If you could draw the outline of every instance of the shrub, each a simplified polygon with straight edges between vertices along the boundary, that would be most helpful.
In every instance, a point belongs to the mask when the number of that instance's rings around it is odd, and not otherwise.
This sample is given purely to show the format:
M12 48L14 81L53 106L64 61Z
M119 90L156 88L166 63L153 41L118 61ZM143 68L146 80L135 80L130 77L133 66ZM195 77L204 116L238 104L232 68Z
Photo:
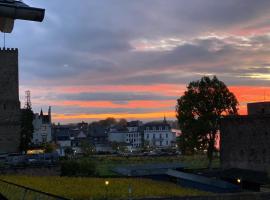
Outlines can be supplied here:
M96 174L96 164L94 161L87 159L86 159L78 161L72 160L62 162L61 167L61 176L92 176Z

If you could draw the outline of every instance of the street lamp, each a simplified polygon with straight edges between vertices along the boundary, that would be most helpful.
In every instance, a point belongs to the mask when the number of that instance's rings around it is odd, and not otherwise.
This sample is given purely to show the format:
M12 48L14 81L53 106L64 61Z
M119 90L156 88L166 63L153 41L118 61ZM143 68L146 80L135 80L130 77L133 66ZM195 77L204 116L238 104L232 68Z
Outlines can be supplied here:
M105 181L106 195L106 199L108 199L108 191L109 181L107 180Z

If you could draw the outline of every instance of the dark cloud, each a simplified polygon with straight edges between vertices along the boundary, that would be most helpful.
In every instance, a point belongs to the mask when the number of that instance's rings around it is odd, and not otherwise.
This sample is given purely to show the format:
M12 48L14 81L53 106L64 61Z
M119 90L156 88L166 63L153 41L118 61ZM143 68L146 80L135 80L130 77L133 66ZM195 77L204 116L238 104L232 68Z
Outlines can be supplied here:
M176 98L172 96L164 96L155 94L147 93L136 93L128 92L130 93L120 92L106 93L98 92L94 92L92 93L88 93L70 94L58 95L57 98L65 100L69 100L92 101L115 101L117 102L122 101L141 100L173 100Z
M46 17L43 23L17 21L13 34L7 36L7 46L20 48L20 83L25 87L37 86L41 87L45 85L49 87L58 86L99 85L142 85L170 83L175 84L185 84L204 75L215 74L228 84L241 85L269 85L269 79L254 79L249 75L258 73L269 74L270 38L266 31L270 26L270 0L228 0L224 1L210 0L191 0L187 1L171 0L139 0L135 1L119 0L80 0L36 1L24 0L34 6L46 8ZM113 93L101 93L87 93L75 95L53 95L55 99L80 100L108 100L121 102L131 100L166 100L175 98L152 94L134 93L121 93L117 90ZM48 94L48 98L52 98L52 94Z
M80 114L84 113L97 114L102 114L106 113L110 114L119 113L127 113L132 114L145 113L150 112L148 113L155 112L158 110L155 108L90 108L85 108L73 106L74 107L62 106L56 106L58 107L53 107L53 112L58 113L63 113L69 115ZM172 104L172 106L168 108L160 108L159 111L162 112L166 113L168 110L168 109L170 110L174 109L175 105Z

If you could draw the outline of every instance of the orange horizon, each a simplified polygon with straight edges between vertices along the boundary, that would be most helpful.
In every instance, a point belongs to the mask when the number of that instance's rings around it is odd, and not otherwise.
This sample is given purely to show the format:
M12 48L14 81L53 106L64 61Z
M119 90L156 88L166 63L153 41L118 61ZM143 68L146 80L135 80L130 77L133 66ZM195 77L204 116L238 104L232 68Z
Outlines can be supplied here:
M76 114L54 113L53 118L54 121L68 122L72 121L93 120L97 120L104 119L108 117L113 117L118 119L123 118L131 119L148 120L154 120L161 119L165 116L169 119L175 119L175 107L177 98L181 96L186 89L186 85L166 84L153 86L154 85L137 88L136 91L142 90L142 91L151 93L152 91L157 92L166 96L169 94L175 96L175 100L135 100L125 101L124 103L111 101L86 101L76 100L72 101L68 100L36 100L35 105L42 105L45 103L54 107L60 106L84 108L111 108L115 109L119 108L128 109L156 109L156 111L147 111L144 113L127 113L129 112L102 113L98 114L94 113L80 113ZM270 87L246 86L228 86L229 90L234 93L239 102L239 114L244 115L248 112L247 111L246 104L250 102L255 102L270 101ZM61 92L67 92L69 91L74 94L87 91L87 87L81 86L76 92L76 87L67 87ZM90 87L90 90L94 91L102 88L106 91L112 91L114 86L97 86L95 87ZM123 92L130 91L134 90L135 86L118 86L119 92ZM166 111L160 111L159 108L161 108ZM61 88L56 89L61 91Z

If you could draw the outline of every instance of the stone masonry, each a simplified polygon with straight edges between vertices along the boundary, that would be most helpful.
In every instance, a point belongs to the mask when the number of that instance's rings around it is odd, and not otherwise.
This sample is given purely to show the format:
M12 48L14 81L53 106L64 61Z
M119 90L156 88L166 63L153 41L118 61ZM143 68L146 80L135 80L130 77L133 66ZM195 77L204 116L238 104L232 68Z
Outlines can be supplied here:
M3 48L5 49L0 49L0 154L11 153L18 152L20 140L20 104L19 99L18 76L18 49L7 49Z
M232 116L225 117L221 122L221 135L220 146L221 162L222 168L226 169L231 168L237 168L251 170L261 171L270 173L270 165L270 112L268 115L268 110L270 102L266 102L262 103L257 103L249 104L248 107L249 108L248 115Z

